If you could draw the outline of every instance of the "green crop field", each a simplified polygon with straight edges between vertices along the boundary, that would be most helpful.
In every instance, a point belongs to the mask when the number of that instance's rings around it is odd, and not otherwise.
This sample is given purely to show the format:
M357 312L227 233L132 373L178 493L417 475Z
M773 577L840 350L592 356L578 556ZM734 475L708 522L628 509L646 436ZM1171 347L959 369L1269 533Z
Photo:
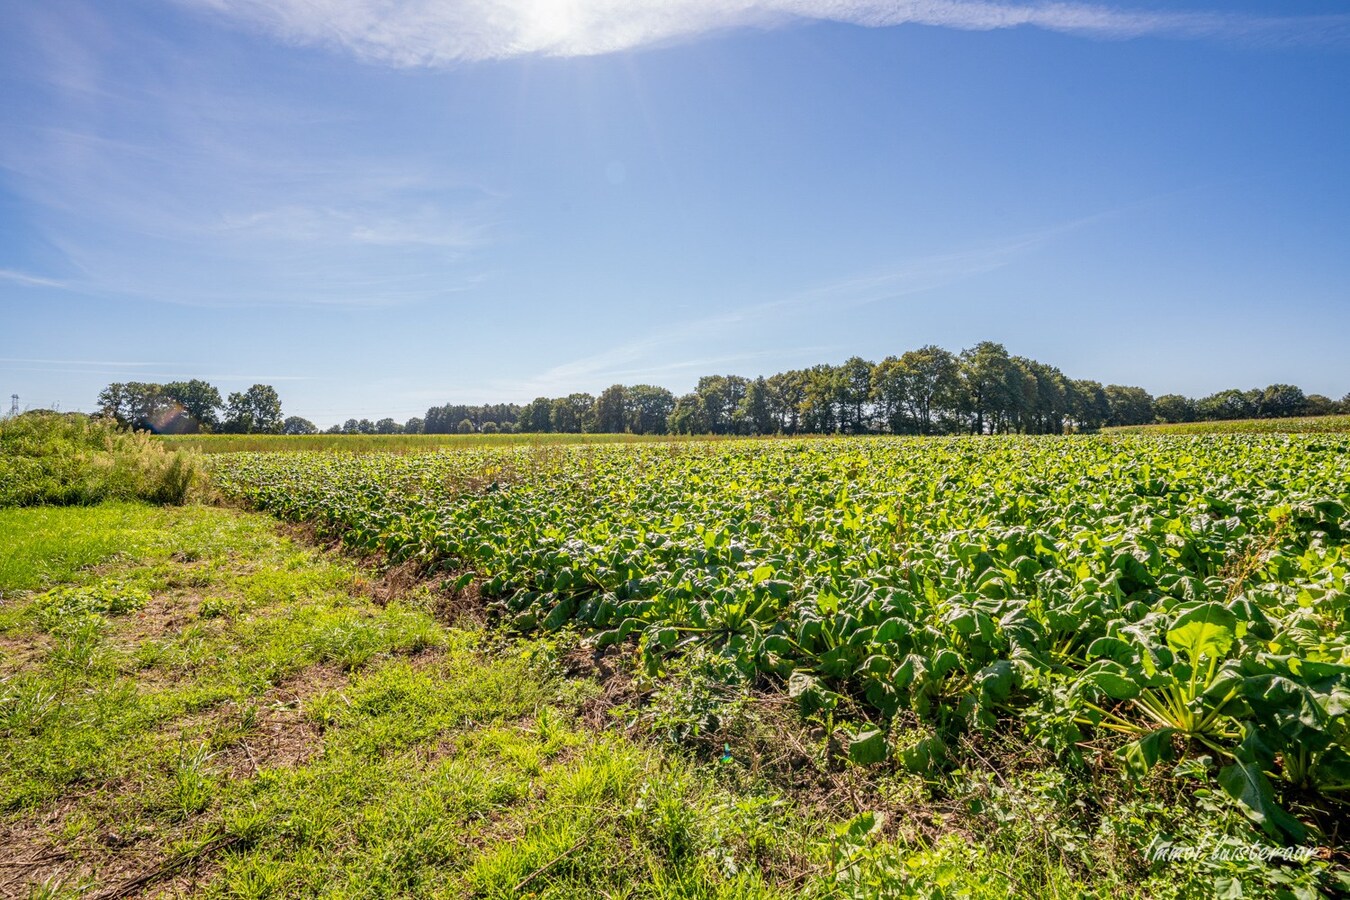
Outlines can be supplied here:
M326 451L362 453L379 452L411 453L442 449L610 443L619 444L675 442L697 440L686 436L615 434L526 433L522 434L418 434L399 435L319 434L312 435L232 434L165 435L154 438L169 449L190 449L209 453Z
M1227 420L1165 424L1128 426L1104 429L1109 434L1140 433L1187 435L1212 434L1241 434L1350 433L1350 415L1330 415L1324 416Z
M631 447L477 449L421 455L240 454L217 460L217 478L227 492L397 564L409 564L475 590L495 614L523 632L579 626L599 645L633 646L653 674L695 650L711 654L726 680L778 686L840 735L841 746L854 763L941 767L959 736L1011 729L1065 759L1113 749L1123 772L1142 779L1160 771L1195 780L1243 811L1273 839L1297 841L1335 828L1350 786L1350 552L1350 438L1246 436L743 442Z
M1339 897L1350 891L1345 835L1350 785L1350 434L554 442L339 438L365 452L334 452L318 439L283 439L205 456L49 420L42 431L10 431L0 474L24 507L0 512L0 896L497 897ZM244 505L305 526L280 534L275 519L229 507ZM160 489L174 465L183 491Z

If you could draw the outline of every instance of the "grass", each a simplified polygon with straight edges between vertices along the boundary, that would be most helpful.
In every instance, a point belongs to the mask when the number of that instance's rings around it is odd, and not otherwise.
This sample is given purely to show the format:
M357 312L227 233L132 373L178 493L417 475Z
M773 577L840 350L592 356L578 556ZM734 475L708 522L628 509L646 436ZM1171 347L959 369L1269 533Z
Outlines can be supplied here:
M0 420L0 507L47 504L64 505L94 504L107 500L145 500L156 503L181 504L200 486L202 478L196 455L164 447L147 436L118 429L113 423L81 415L35 412Z
M522 434L414 435L332 435L326 434L291 436L258 434L246 435L212 434L159 436L155 439L168 448L197 450L205 453L331 451L360 453L377 452L411 453L443 448L452 449L510 446L675 442L714 439L706 436L610 434L556 434L526 433Z
M1138 433L1190 435L1203 434L1228 434L1329 433L1341 433L1350 432L1350 415L1332 415L1328 416L1232 420L1117 427L1104 429L1105 434Z
M216 508L121 505L0 510L0 752L0 896L58 897L151 893L196 897L657 898L1210 896L1237 883L1252 897L1311 884L1312 871L1194 861L1148 865L1140 852L1157 834L1182 843L1238 839L1247 827L1222 809L1148 785L1103 794L1082 771L1056 769L1010 735L1005 746L982 745L964 758L997 761L914 775L839 765L827 744L771 696L727 692L723 679L706 677L716 658L692 658L660 684L629 683L630 660L612 655L604 665L618 673L601 682L575 635L520 642L466 621L444 622L445 597L431 584L394 591L348 559L294 543L263 516Z

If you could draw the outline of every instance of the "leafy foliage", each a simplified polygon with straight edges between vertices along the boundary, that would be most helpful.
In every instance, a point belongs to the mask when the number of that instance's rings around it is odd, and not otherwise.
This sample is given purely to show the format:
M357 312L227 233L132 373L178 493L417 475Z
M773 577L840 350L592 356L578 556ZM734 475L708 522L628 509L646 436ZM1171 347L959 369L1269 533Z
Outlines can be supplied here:
M777 441L577 448L503 448L408 456L242 455L218 458L217 473L226 490L285 516L312 522L358 549L474 581L496 613L520 630L590 629L599 645L634 641L654 674L695 645L715 652L744 677L783 682L807 714L831 716L845 698L863 704L881 722L911 714L935 729L935 742L1014 717L1041 743L1072 759L1083 742L1116 733L1129 739L1119 753L1126 770L1140 776L1177 755L1216 760L1218 786L1273 838L1299 838L1307 827L1280 797L1296 788L1309 815L1336 813L1347 789L1350 689L1349 439L1321 437L1272 437ZM889 756L884 729L865 725L853 731L846 752L861 764ZM910 752L920 766L942 756Z

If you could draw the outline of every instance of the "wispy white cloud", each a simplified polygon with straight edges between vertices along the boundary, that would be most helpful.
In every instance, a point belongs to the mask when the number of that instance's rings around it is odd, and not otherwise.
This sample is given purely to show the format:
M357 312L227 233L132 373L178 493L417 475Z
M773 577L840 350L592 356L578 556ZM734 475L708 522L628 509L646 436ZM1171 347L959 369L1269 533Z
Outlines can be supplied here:
M1117 39L1150 35L1266 41L1345 41L1350 34L1350 16L1258 16L1239 13L1150 9L1136 10L1079 2L1018 2L989 0L611 0L290 0L178 0L267 30L287 41L338 48L371 62L403 66L438 66L461 62L535 55L565 57L598 55L686 38L713 31L750 27L765 28L803 21L829 21L874 27L916 24L977 31L1029 27L1077 35Z
M66 282L60 280L37 276L17 271L5 269L0 269L0 281L5 281L31 287L63 288L68 286Z
M1013 265L1049 243L1123 211L1115 209L954 251L906 258L891 265L816 285L777 299L731 308L713 315L654 329L647 337L552 367L529 380L501 386L516 396L576 390L578 385L600 387L617 382L632 383L690 374L706 374L717 367L768 359L805 358L814 353L814 362L833 348L817 347L708 356L706 350L723 342L737 342L769 322L783 322L825 312L837 314L852 308L898 300L931 291ZM663 362L674 357L680 361Z
M129 35L111 26L96 6L82 7L78 16L37 5L14 17L29 35L22 66L44 102L0 112L0 176L23 203L28 231L52 261L42 274L0 269L0 284L63 289L89 294L204 306L274 305L385 306L443 298L478 283L473 254L495 239L499 195L423 147L352 148L350 113L339 100L319 101L251 87L228 76L231 60L194 54L153 31Z

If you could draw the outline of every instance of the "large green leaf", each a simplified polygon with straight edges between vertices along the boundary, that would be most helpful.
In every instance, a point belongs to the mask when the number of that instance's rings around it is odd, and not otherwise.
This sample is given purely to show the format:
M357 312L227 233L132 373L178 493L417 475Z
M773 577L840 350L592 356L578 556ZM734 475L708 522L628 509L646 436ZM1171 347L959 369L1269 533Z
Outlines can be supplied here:
M1255 763L1239 760L1219 770L1218 781L1228 795L1238 802L1243 811L1269 835L1277 839L1291 838L1300 841L1307 835L1307 828L1279 806L1275 799L1273 788L1268 778Z

